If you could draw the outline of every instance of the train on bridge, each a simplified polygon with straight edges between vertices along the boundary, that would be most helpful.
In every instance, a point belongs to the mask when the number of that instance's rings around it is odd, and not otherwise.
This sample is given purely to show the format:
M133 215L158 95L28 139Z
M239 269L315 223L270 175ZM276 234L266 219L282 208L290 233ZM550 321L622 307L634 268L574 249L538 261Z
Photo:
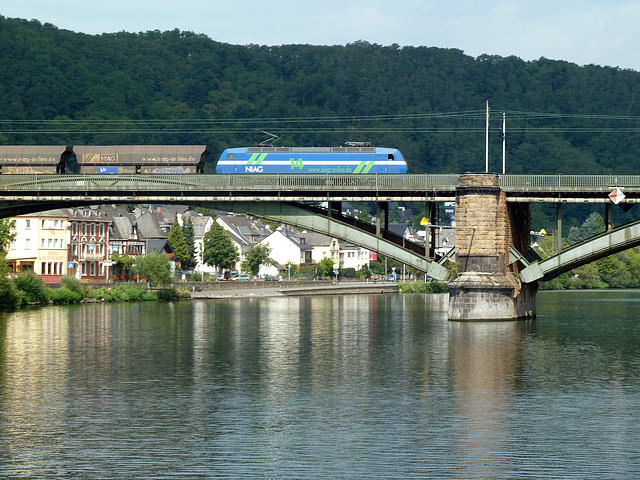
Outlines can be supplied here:
M0 174L64 174L69 173L92 174L204 174L206 161L210 154L210 148L205 145L170 145L50 146L0 146ZM266 146L231 148L224 150L216 163L215 172L219 174L282 174L286 173L323 174L366 174L385 173L398 174L407 172L407 163L398 149L375 147L365 144L353 144L339 147L280 147Z

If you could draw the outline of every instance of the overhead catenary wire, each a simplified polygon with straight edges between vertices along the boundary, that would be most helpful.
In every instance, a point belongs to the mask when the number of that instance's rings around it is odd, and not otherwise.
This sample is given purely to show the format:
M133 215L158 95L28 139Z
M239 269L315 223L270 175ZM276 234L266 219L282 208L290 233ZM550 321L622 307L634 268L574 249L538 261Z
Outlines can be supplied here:
M257 128L275 128L279 134L332 133L349 133L354 131L374 134L397 133L424 133L437 134L485 132L485 110L468 110L466 111L394 114L303 117L262 117L223 119L192 118L176 119L0 119L0 132L16 134L68 134L121 134L126 133L149 134L250 134ZM640 133L640 116L616 115L569 114L502 110L510 118L514 119L509 129L510 133ZM501 128L501 122L495 122L492 128Z

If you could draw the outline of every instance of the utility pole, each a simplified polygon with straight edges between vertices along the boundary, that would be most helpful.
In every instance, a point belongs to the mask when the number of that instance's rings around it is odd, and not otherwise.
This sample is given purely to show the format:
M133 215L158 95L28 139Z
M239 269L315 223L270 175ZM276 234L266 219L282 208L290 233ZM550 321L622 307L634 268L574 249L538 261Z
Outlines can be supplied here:
M502 117L503 123L502 121L503 132L502 130L503 138L502 150L503 166L502 170L503 176L506 172L506 114L507 113L503 112Z
M489 104L489 100L487 100L486 103L486 129L485 142L486 146L485 151L485 172L488 173L489 169L489 123L490 113Z

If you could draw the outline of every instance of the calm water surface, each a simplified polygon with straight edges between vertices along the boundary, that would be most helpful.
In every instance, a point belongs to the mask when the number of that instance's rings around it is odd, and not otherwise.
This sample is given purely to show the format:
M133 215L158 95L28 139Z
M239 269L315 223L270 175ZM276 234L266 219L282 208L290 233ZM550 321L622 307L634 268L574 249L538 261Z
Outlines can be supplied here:
M348 297L280 298L58 307L1 315L0 319L0 478L293 478L596 479L640 478L640 291L617 292L545 292L538 294L538 318L533 322L459 323L447 322L445 297L422 294Z

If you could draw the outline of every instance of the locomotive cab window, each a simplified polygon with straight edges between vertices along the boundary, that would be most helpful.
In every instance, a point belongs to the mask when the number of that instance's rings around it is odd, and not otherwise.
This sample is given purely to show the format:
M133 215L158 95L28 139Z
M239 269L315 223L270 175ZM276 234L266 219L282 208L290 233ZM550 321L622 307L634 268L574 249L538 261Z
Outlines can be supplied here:
M394 161L395 159L394 160L394 155L392 154L388 154L388 160L390 161Z
M228 155L227 159L231 161L235 160L234 159L234 154L232 153Z

